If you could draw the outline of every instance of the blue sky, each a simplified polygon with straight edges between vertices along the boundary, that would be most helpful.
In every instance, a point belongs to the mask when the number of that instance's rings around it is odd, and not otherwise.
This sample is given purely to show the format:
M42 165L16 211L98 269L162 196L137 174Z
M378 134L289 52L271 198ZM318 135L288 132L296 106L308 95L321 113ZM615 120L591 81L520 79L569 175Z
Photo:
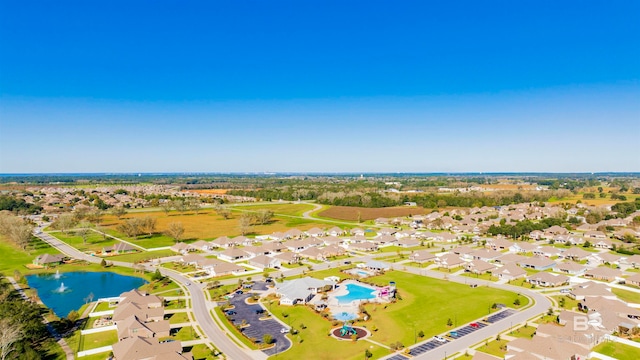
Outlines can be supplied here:
M213 2L145 1L73 2L69 1L15 2L0 0L0 172L170 172L315 171L319 172L616 171L640 171L640 81L639 3L634 1L516 2L511 1L403 2L373 1L223 1Z

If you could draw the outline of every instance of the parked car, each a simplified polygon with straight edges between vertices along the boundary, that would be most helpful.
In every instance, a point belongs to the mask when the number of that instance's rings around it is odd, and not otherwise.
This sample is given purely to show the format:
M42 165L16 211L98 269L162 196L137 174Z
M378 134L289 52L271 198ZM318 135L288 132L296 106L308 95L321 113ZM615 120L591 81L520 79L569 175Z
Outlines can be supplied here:
M282 334L287 333L291 330L289 328L285 328L283 327L280 331Z
M479 328L479 324L475 322L471 323L470 322L470 326L474 328Z
M230 316L235 315L238 313L232 310L229 310L225 312L226 314L226 315Z
M434 336L434 340L438 341L439 342L444 343L448 341L444 338L440 336Z
M244 294L243 293L243 291L242 290L238 290L234 293L238 295Z

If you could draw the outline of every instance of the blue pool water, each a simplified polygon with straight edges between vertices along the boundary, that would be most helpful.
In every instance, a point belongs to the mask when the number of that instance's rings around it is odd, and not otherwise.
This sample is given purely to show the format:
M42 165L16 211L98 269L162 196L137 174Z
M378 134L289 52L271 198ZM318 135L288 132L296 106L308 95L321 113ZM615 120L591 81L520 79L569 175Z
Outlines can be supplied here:
M334 314L333 316L336 320L343 321L347 321L352 320L357 318L359 317L355 314L346 312L341 312L337 314Z
M71 310L78 310L81 306L85 304L85 300L91 292L94 295L93 300L101 298L117 296L124 292L140 287L146 283L144 279L107 272L71 272L67 273L61 273L58 278L55 274L47 275L32 275L26 276L29 286L37 290L39 297L48 308L52 309L57 316L62 317L66 317Z
M373 294L374 290L368 287L361 286L356 284L347 284L346 287L348 294L340 296L336 296L336 298L340 304L346 304L352 301L357 300L363 300L375 298L375 295Z

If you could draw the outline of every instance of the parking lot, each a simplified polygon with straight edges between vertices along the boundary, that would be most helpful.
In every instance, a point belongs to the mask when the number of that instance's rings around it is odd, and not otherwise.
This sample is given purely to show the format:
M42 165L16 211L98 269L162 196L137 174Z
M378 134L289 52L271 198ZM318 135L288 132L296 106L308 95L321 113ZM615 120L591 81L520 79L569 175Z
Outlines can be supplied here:
M486 322L490 323L494 323L505 318L510 316L516 313L516 311L511 309L508 309L490 316L487 318Z
M252 295L246 294L236 295L229 302L236 307L231 310L229 318L231 319L234 325L241 325L245 321L249 326L242 328L241 332L249 338L255 338L257 343L262 343L264 334L270 334L274 340L276 346L262 351L266 354L271 355L285 351L291 346L291 342L281 332L283 325L274 319L262 320L259 319L267 313L258 313L264 310L260 304L248 304L244 301Z

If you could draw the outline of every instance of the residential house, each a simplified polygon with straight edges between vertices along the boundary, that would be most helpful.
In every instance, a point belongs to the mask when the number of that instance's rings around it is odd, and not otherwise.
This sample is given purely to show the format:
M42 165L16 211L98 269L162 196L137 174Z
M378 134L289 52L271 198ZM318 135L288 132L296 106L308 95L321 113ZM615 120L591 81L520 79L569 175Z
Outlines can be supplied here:
M523 338L519 338L507 343L507 354L504 359L516 359L520 360L531 359L559 359L568 360L587 359L590 352L590 350L580 345L553 337L534 336L532 339Z
M170 247L170 250L177 252L181 254L185 254L191 251L195 251L196 249L187 244L186 244L182 242L178 242Z
M103 254L111 254L109 255L118 254L123 254L127 253L136 252L137 250L135 247L130 244L123 242L118 242L112 246L103 248L102 250Z
M135 315L131 316L118 322L116 326L119 341L128 338L138 336L149 338L156 337L166 337L170 336L170 325L168 320L164 320L147 322L140 319Z
M560 255L561 254L561 250L557 248L550 246L543 246L534 250L533 253L535 256L546 257L548 258Z
M398 240L396 244L399 247L407 248L412 247L416 247L420 245L420 241L414 238L410 237L406 237Z
M586 260L591 254L591 253L587 251L577 247L571 247L563 252L562 255L563 258L571 260L578 262Z
M492 275L496 276L500 279L504 279L508 281L514 280L526 276L527 272L523 269L515 264L516 263L511 262L506 264L499 268L496 268L491 271Z
M398 242L397 238L391 235L385 235L383 234L371 240L379 246L377 247L382 247L394 245Z
M574 262L562 262L564 263L559 263L556 267L556 271L568 274L574 276L583 275L587 268Z
M508 254L504 254L498 258L495 259L494 262L502 264L517 263L527 258L527 257L520 255L512 253L506 253Z
M382 271L386 271L390 269L392 267L388 263L381 261L374 260L370 260L365 263L364 267L370 270L378 272Z
M446 254L436 258L435 261L438 265L438 267L442 267L448 269L456 268L457 267L461 266L466 262L457 255L453 254Z
M248 264L256 267L260 269L275 268L279 268L281 265L281 260L277 258L273 257L269 257L264 255L259 255L249 260Z
M33 261L33 264L36 265L47 267L47 266L58 265L62 264L66 257L64 255L60 254L50 254L46 253L36 257Z
M180 341L162 342L161 344L157 338L148 338L136 336L125 339L116 343L112 346L114 359L117 360L141 360L160 359L183 360L193 360L192 353L182 353L182 345Z
M630 284L636 286L640 286L640 273L634 273L634 274L624 279L626 284Z
M250 258L250 254L243 250L235 248L229 248L219 254L219 258L228 261L239 261L244 260Z
M584 238L599 240L603 239L607 239L607 237L605 233L601 231L589 231L584 234Z
M609 239L596 239L592 241L591 241L593 245L595 248L606 249L613 249L614 246L612 241Z
M326 235L326 232L319 228L315 227L310 229L305 232L306 235L312 237L321 237Z
M198 250L202 251L206 251L210 250L213 246L212 244L206 241L202 240L199 240L191 244L192 247Z
M551 269L556 266L556 262L547 258L541 257L534 257L530 258L526 258L520 261L519 265L524 268L528 268L541 271Z
M527 277L527 282L540 286L545 287L552 287L561 286L568 283L569 279L567 276L559 274L554 274L547 272L541 272L534 274Z
M502 238L490 238L489 240L488 238L485 246L493 250L498 251L506 250L513 246L513 242L507 240Z
M281 261L281 263L292 264L296 263L298 262L300 257L297 253L291 252L283 252L275 255L272 257Z
M409 256L409 260L410 260L417 263L423 263L435 260L436 256L431 252L427 250L418 250L420 251L415 251L410 254Z
M331 227L327 232L328 235L336 237L346 234L346 231L338 227Z
M568 295L570 297L577 300L582 300L589 296L594 296L615 299L617 298L616 295L611 292L611 288L606 284L591 281L587 281L589 282L582 283L575 286L571 289Z
M538 249L539 245L525 242L515 242L510 248L509 246L509 251L516 253L532 253L535 251L534 250Z
M617 279L622 279L622 273L620 270L607 267L596 267L598 268L588 269L584 274L584 278L592 278L598 280L606 281L608 282L613 281Z
M492 261L503 256L504 254L494 250L488 249L479 249L481 250L476 250L469 254L474 258L472 259L482 260L487 262Z
M473 260L469 262L466 262L463 266L465 270L474 274L483 274L488 272L492 272L495 268L496 270L496 265L487 262L482 260Z
M378 250L378 246L374 243L368 241L366 242L355 243L349 244L349 248L350 250L361 251L365 251L369 252L372 251L376 251Z

